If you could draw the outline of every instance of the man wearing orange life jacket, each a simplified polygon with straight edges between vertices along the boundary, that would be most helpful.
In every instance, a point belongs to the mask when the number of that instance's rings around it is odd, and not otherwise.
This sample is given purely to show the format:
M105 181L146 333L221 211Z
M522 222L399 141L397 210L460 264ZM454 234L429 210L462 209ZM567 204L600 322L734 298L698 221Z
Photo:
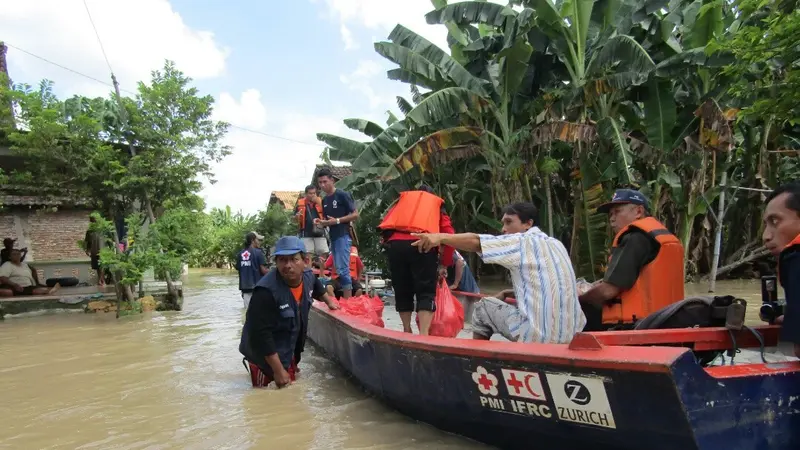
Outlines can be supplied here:
M612 329L630 329L637 321L666 306L684 299L684 251L680 241L659 222L648 214L649 207L647 199L641 192L629 189L620 189L615 192L612 201L599 207L597 212L609 214L610 224L615 234L608 266L603 279L579 297L587 317L586 332Z
M363 288L359 281L364 271L364 266L362 261L355 246L351 246L350 255L350 273L352 281L352 286L353 296L360 296L363 292ZM326 287L329 295L339 298L343 296L343 290L340 282L338 273L334 269L333 255L330 254L323 267L331 272L332 280Z
M410 233L454 233L450 218L445 212L443 199L435 195L430 187L423 185L416 190L402 192L397 203L389 209L378 228L382 232L392 278L392 283L395 293L396 309L400 316L405 332L411 333L411 317L416 305L419 322L419 330L421 335L427 336L436 306L435 300L440 264L445 267L452 265L454 248L443 245L441 252L437 249L421 252L411 244L418 239Z
M800 182L796 181L780 187L774 191L768 196L764 216L764 229L762 237L766 248L778 259L778 279L784 290L786 302L783 316L777 318L776 323L782 324L781 340L794 344L794 351L796 356L800 357Z
M321 219L324 217L322 204L322 200L317 195L317 190L315 186L310 185L305 188L305 196L298 200L295 210L295 215L299 228L298 236L302 238L308 254L323 258L330 252L323 228L314 224L314 219Z

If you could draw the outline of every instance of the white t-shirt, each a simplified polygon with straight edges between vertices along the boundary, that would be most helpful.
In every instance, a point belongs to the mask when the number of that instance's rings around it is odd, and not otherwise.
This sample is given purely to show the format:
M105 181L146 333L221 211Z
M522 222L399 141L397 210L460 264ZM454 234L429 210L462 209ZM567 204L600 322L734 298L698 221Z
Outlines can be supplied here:
M8 261L1 266L0 267L0 277L7 277L9 281L22 287L33 286L34 282L30 267L27 264L23 262L18 265Z

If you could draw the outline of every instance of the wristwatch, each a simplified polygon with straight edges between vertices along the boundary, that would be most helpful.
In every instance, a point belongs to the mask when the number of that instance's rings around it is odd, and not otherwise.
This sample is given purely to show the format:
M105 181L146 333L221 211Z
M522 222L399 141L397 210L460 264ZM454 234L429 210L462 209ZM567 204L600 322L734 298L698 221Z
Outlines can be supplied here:
M340 219L338 218L336 218L336 224L339 225L340 223Z

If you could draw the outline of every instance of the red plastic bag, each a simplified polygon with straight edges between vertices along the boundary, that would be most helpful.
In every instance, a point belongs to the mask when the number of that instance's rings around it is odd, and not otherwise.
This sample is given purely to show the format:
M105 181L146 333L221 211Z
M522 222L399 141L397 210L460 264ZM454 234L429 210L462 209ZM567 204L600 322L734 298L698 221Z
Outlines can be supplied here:
M429 331L429 335L454 338L463 328L465 319L463 305L455 298L445 280L441 278L437 289L435 303L435 309L431 325ZM417 314L417 325L419 328L419 317Z
M384 327L384 323L382 319L383 305L382 301L377 297L373 299L365 295L356 297L352 297L348 299L343 298L339 300L340 310L345 314L363 319L369 323L380 327Z

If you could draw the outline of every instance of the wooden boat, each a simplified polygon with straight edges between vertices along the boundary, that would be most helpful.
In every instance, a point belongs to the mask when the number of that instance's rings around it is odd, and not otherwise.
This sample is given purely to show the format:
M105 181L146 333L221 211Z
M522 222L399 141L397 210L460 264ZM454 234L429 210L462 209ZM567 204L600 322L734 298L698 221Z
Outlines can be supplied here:
M660 449L666 450L713 449L784 450L800 448L800 362L728 365L704 368L697 363L692 350L719 350L732 348L734 338L738 348L760 347L755 335L747 331L730 333L724 328L707 328L587 333L579 333L569 345L494 342L412 335L371 325L316 302L311 313L308 337L361 383L365 389L408 416L445 430L505 449L585 450ZM757 327L767 347L777 345L778 326Z

